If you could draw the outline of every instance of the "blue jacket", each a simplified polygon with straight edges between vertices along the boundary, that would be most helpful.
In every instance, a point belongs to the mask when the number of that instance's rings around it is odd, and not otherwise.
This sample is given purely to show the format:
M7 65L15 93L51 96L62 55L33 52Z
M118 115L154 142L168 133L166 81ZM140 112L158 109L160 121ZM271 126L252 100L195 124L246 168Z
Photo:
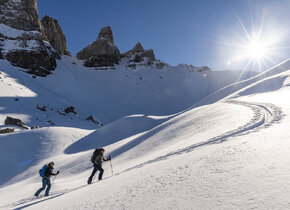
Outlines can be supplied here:
M53 173L53 168L50 167L50 165L48 165L44 173L43 177L47 179L50 179L53 174L54 176L58 174Z

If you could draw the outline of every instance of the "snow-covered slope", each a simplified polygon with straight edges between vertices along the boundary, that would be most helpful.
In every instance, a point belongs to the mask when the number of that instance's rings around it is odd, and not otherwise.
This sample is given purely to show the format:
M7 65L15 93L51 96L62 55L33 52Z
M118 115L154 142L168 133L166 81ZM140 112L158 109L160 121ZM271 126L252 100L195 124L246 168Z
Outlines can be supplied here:
M47 78L32 78L18 71L6 63L1 61L2 75L1 89L10 89L7 93L1 92L1 120L8 114L23 119L29 125L39 122L41 129L24 131L0 136L1 162L7 170L1 174L0 208L29 209L173 209L246 209L252 208L265 209L286 209L290 205L286 195L290 192L288 175L290 171L288 152L290 147L288 129L290 104L289 97L290 72L286 67L288 62L269 70L265 75L240 83L245 84L221 97L217 89L239 80L239 75L232 72L199 72L177 71L172 67L159 71L148 69L127 70L120 65L115 71L98 71L83 68L79 62L71 58L65 58L59 64L56 72ZM114 173L112 177L109 163L104 163L105 175L103 181L87 186L86 182L91 170L90 157L94 147L104 146L107 154L111 154ZM42 165L50 160L54 161L61 172L53 184L51 197L34 200L32 195L40 185L40 178L37 172ZM211 93L214 101L221 101L183 111ZM59 115L58 110L70 105L75 106L78 114ZM90 113L106 125L96 130L93 123L85 120ZM45 112L35 109L35 104L46 105L49 111ZM55 126L44 126L47 119L56 122Z
M282 73L290 69L290 59L287 60L273 67L268 70L257 75L251 78L234 83L222 88L206 97L194 105L195 107L211 103L213 103L220 100L229 95L241 89L246 88L252 84L260 81L264 79L280 73ZM280 89L282 80L267 80L267 85L264 85L264 87L260 88L260 92L268 91L265 89L267 88L270 90Z
M86 133L91 132L95 129L102 127L101 124L106 124L103 128L97 130L75 143L63 149L65 153L70 154L95 148L101 146L106 146L132 136L149 130L170 119L178 113L214 91L241 78L246 78L252 73L244 73L231 71L219 72L200 72L172 67L161 70L153 69L149 67L138 68L134 70L128 69L122 65L116 66L114 70L97 70L83 67L82 63L73 57L63 57L54 73L46 78L33 77L12 66L6 60L0 60L1 70L0 86L1 90L1 99L0 128L9 127L4 124L5 117L9 116L21 119L29 126L40 126L44 133L51 133L43 130L54 127L64 129L69 128L83 129ZM41 160L35 156L37 147L26 153L26 147L20 147L26 155L17 158L5 171L1 176L0 184L4 183L12 177L17 175L24 168ZM43 132L35 131L22 134L23 129L15 128L18 133L14 134L17 142L24 134L33 143L40 144L38 136ZM71 113L67 114L62 110L71 105L75 107L76 114ZM97 125L87 119L91 115L101 122ZM14 147L4 152L19 153L19 148ZM36 108L46 106L44 111ZM45 143L50 144L50 140L44 139ZM1 163L5 164L6 160L2 158ZM15 165L22 165L17 170ZM41 148L39 154L43 153Z
M175 67L169 67L162 70L158 70L146 67L135 70L131 70L122 65L116 66L116 70L94 70L94 68L87 68L83 67L81 62L73 58L65 57L58 64L57 70L51 75L45 78L38 77L34 79L18 71L5 61L0 61L1 67L8 77L19 79L18 83L22 84L33 93L30 97L20 98L20 101L25 99L25 104L34 104L45 105L50 109L58 110L70 105L74 105L78 114L86 117L92 114L98 119L105 124L132 114L142 114L165 115L173 114L182 111L211 93L238 80L242 80L256 73L235 71L218 71L194 72L180 69ZM22 90L11 90L12 97L22 97Z

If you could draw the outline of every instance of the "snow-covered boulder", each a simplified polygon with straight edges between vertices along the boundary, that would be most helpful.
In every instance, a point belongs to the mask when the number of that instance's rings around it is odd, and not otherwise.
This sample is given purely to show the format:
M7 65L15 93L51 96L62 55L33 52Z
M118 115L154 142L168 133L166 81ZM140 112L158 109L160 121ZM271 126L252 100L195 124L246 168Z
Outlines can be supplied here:
M111 30L110 26L105 26L107 27L102 28L98 36L97 40L90 44L78 53L77 54L77 58L81 60L85 60L84 64L87 68L88 67L113 66L119 63L120 59L120 53L118 48L114 45L113 38L112 30Z

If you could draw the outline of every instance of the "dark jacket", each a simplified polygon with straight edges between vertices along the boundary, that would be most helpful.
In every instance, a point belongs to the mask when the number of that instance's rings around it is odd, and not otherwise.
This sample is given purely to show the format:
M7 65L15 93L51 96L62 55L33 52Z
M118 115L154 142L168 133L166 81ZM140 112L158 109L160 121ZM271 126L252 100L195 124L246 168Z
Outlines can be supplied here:
M94 164L100 167L102 167L102 162L104 159L104 158L103 154L99 153L99 155L98 153L94 161Z
M50 179L53 174L54 176L58 174L53 173L53 167L52 169L50 165L48 165L45 171L43 177L44 175L44 178Z
M102 163L103 161L107 161L111 159L110 158L104 159L104 157L102 153L98 153L94 161L94 165L95 165L101 168L102 167Z

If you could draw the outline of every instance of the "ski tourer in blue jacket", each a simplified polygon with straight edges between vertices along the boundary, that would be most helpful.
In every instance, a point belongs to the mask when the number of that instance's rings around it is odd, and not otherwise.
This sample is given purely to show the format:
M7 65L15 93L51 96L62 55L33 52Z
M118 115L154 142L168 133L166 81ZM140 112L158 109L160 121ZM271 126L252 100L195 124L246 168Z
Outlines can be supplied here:
M58 173L53 173L54 167L54 162L50 162L50 163L46 165L41 169L40 174L42 178L42 186L34 195L38 197L41 192L42 192L46 187L45 196L49 196L49 192L51 187L51 182L50 180L51 176L55 176L59 174L59 171L56 172Z

